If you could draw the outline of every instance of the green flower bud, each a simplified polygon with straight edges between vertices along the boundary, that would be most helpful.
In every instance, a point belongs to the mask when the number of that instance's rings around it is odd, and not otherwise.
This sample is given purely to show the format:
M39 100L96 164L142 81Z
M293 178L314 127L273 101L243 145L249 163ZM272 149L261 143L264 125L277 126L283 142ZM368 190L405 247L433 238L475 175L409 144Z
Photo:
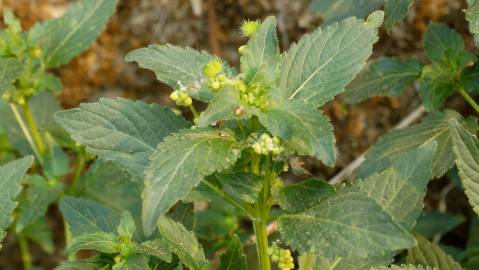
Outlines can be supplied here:
M260 25L260 22L256 20L254 21L244 21L242 25L241 24L241 29L243 36L250 38L251 37L256 33Z
M206 77L211 78L215 77L218 74L223 71L223 67L221 61L217 59L214 59L204 66L203 73Z
M214 90L219 90L221 86L221 83L217 80L215 80L211 82L211 88Z
M247 47L246 45L243 45L238 48L238 53L242 55L243 55Z
M177 101L179 97L179 92L180 91L176 90L174 91L170 94L169 98L174 101Z

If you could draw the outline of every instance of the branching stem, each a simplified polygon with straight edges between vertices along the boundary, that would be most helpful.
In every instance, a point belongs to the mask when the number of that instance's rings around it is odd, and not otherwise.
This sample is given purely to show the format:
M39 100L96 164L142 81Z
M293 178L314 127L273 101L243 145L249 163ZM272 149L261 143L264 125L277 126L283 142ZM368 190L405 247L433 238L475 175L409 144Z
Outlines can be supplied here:
M460 88L457 90L461 95L470 105L476 112L477 113L479 114L479 106L476 102L464 89Z

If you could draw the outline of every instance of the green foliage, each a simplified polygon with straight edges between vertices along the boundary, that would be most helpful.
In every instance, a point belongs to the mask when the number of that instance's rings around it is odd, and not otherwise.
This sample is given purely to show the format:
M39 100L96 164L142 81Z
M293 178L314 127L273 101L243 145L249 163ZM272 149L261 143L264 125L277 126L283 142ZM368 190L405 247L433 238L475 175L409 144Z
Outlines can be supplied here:
M448 255L440 248L436 245L430 242L420 235L416 235L417 246L409 250L406 258L406 262L410 264L418 264L435 268L440 269L460 270L464 269Z
M386 19L385 24L387 31L391 31L393 27L393 25L397 23L406 16L409 10L414 2L414 0L386 0L384 11L386 15Z
M431 238L437 234L443 234L447 233L456 227L464 223L465 219L463 216L457 215L453 215L436 211L423 211L418 219L414 229L416 231L422 235L427 238Z
M63 16L35 25L29 32L29 39L37 46L42 49L41 55L42 63L48 68L54 68L66 64L73 58L87 49L93 43L103 30L111 15L114 13L117 0L82 0L73 5Z
M31 165L33 161L33 157L26 157L21 159L4 164L0 168L0 205L3 205L0 209L0 241L6 236L6 230L9 226L12 221L12 213L17 205L15 199L20 192L21 188L20 182L22 178Z
M221 255L220 259L221 259L220 263L217 269L220 270L246 270L246 259L243 253L242 247L241 240L235 235L230 242L227 247L225 253Z
M466 19L469 23L469 29L470 31L473 35L476 46L478 46L479 42L479 1L475 0L467 0L468 7L465 11L466 15L465 14Z
M422 69L422 64L417 59L406 60L402 60L394 58L382 58L373 63L366 69L361 72L358 76L348 87L345 97L346 102L351 103L357 103L373 96L398 96L407 86L411 84L420 77Z

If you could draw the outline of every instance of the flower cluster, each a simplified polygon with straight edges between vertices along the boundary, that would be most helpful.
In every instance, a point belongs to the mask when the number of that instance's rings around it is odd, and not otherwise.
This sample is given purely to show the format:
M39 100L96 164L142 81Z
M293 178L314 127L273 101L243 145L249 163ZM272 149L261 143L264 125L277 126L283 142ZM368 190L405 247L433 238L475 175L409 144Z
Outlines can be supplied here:
M270 256L272 261L276 263L277 263L279 269L282 270L289 270L294 269L294 260L289 249L283 249L276 246L273 246L268 248L268 253Z
M259 21L257 20L253 21L244 21L242 25L241 26L241 31L243 35L244 36L249 38L253 36L256 33L260 26L261 25Z
M185 89L179 89L181 90L176 90L171 93L169 97L174 101L176 102L177 106L182 106L187 107L191 105L192 105L192 98L190 97Z
M252 83L246 86L243 81L239 81L242 83L236 83L235 88L239 91L240 95L240 99L245 103L251 106L257 107L261 110L265 110L268 108L269 104L268 100L265 94L265 90L263 85L259 83Z
M253 150L258 154L262 155L266 155L270 154L277 155L281 154L284 150L285 149L281 146L281 142L280 140L277 136L272 137L268 134L265 133L260 136L260 138L257 142L252 145Z
M208 86L213 90L218 90L223 86L226 81L226 76L223 71L223 66L220 60L216 59L215 59L213 60L212 60L206 64L203 70L203 74L207 77L208 81Z

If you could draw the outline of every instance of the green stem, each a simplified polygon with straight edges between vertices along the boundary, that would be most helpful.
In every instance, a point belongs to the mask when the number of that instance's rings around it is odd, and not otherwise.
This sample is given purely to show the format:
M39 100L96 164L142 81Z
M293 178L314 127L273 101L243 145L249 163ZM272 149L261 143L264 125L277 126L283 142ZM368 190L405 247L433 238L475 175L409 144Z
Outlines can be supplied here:
M67 248L70 244L73 238L71 233L69 224L64 220L64 231L65 241L65 245ZM68 261L72 261L76 260L75 254L74 253L67 258Z
M23 110L24 116L29 127L34 141L38 149L39 153L43 156L45 152L46 149L41 136L35 120L32 113L28 102L26 104L22 106Z
M256 244L258 256L259 264L261 270L270 270L271 266L270 259L268 253L268 237L266 229L266 222L263 216L262 211L263 210L258 207L257 208L258 219L253 220L253 225L254 231L256 238Z
M251 218L254 216L253 210L249 208L249 206L243 204L232 197L207 180L203 178L203 183L207 185L210 188L217 193L223 198L239 209L243 211L245 214Z
M188 106L194 117L196 120L199 116L199 114L195 107L191 104Z
M17 234L18 239L20 247L22 261L24 270L31 270L32 268L31 256L28 247L28 243L26 238L21 234Z
M38 149L31 135L27 126L23 120L15 104L11 103L10 104L10 108L14 115L16 120L20 127L26 139L30 145L35 155L40 163L41 164L43 164L43 158Z
M460 88L457 90L470 105L478 114L479 112L479 106L474 100L464 89Z
M80 151L77 156L76 165L73 179L72 186L73 192L76 193L78 192L78 183L84 168L85 162L85 155L83 151Z

